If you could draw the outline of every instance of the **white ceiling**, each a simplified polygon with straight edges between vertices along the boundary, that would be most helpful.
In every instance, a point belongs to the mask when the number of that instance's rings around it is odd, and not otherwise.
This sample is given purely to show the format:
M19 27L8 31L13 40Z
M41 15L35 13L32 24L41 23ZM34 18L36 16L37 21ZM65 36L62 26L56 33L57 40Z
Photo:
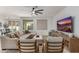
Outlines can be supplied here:
M54 16L64 8L66 7L63 6L38 6L39 9L44 9L43 14L41 15L35 16L31 14L33 6L0 6L0 18L12 18L25 17L53 17Z

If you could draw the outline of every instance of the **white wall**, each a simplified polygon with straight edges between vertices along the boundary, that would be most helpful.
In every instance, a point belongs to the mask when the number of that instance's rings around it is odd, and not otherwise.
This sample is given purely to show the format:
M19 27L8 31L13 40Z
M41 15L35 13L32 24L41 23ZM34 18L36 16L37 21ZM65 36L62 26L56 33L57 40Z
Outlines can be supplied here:
M70 16L74 17L73 21L74 19L74 33L75 35L79 35L79 7L77 6L72 7L74 6L70 7L72 6L70 6L65 8L60 12L53 18L53 23L52 21L53 25L52 23L53 27L52 25L53 29L57 30L57 25L56 21L64 18Z

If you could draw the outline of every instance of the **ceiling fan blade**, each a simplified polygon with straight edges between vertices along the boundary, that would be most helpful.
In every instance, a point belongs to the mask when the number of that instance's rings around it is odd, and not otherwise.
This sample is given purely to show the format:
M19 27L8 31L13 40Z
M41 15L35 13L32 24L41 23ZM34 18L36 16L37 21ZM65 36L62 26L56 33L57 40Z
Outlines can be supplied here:
M44 14L41 12L37 12L35 13Z
M42 9L38 10L35 11L45 11Z
M38 13L35 13L35 15L38 15Z

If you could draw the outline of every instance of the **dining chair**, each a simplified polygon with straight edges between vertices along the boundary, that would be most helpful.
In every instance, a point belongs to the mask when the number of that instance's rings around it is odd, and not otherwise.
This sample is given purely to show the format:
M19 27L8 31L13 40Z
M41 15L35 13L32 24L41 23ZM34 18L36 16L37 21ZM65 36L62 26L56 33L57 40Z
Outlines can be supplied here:
M27 39L23 40L20 40L19 43L19 51L22 53L33 53L37 52L36 41L37 40L31 39Z
M63 43L63 38L61 37L50 37L46 40L45 41L43 48L44 50L42 51L46 52L51 53L56 53L63 52L64 44L63 46L64 41Z

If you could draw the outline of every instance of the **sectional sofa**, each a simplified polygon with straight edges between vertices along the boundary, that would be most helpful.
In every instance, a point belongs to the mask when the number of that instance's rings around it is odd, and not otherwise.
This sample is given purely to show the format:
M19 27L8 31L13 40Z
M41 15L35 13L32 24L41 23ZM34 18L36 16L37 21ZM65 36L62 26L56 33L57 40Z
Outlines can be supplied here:
M18 42L17 44L18 40L28 39L26 38L31 39L34 35L33 34L35 33L28 32L30 33L25 33L21 31L18 32L10 33L9 33L4 36L1 37L1 45L2 49L18 49Z

